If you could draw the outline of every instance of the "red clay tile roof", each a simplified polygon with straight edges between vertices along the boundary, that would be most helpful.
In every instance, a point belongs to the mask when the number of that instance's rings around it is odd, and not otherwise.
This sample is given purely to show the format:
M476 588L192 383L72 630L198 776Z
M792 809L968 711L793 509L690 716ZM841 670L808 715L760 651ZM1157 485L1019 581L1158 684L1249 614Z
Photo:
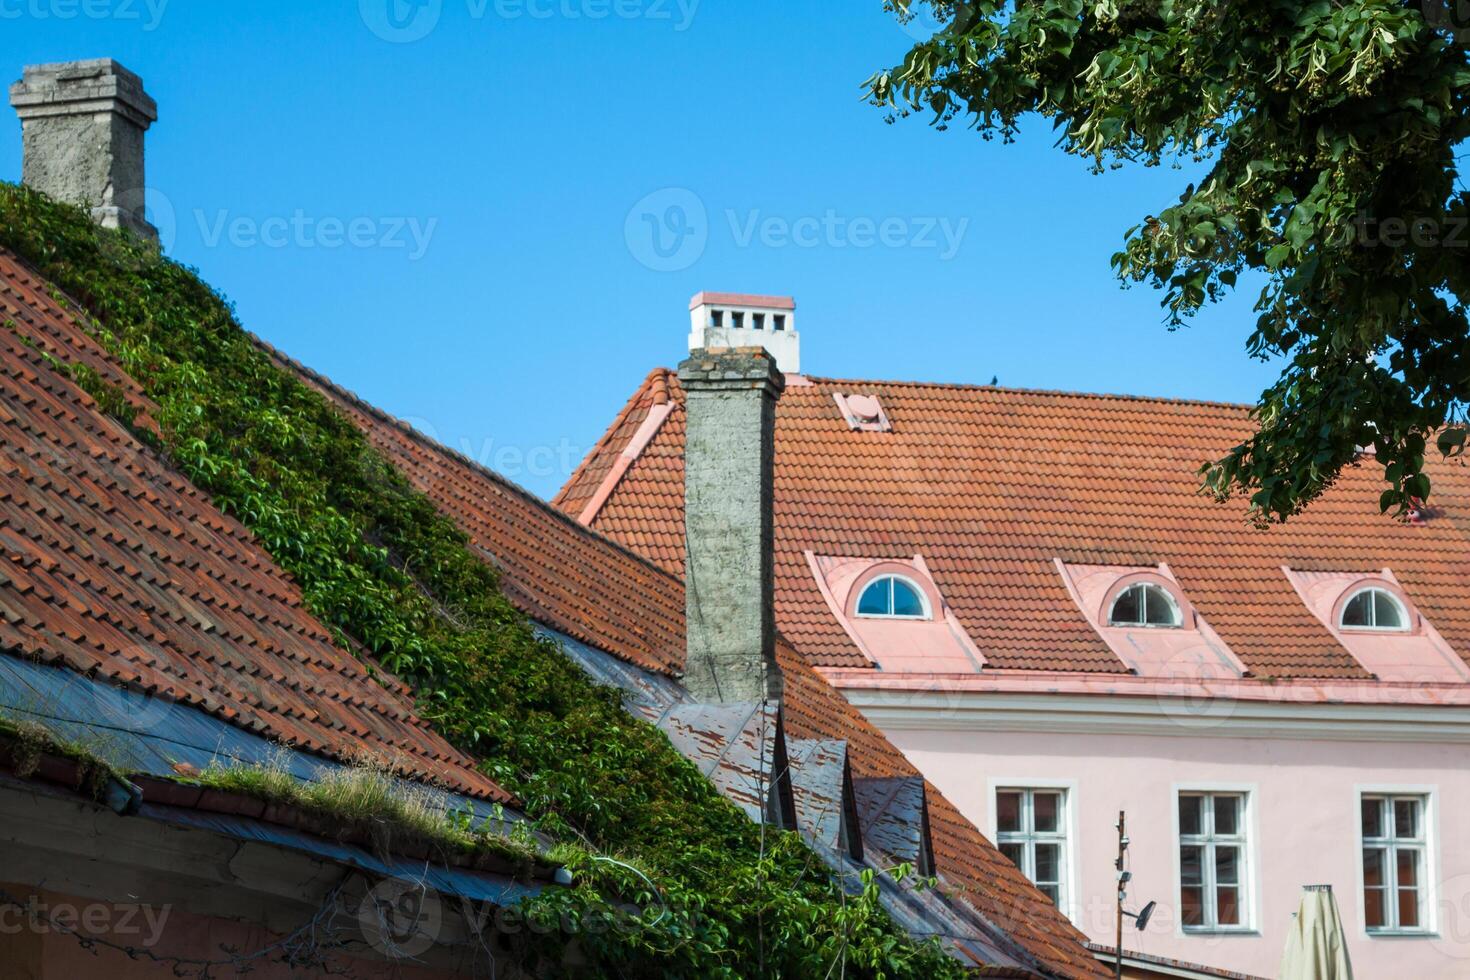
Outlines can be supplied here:
M1322 499L1286 525L1260 530L1246 526L1242 501L1218 504L1198 493L1197 469L1252 431L1245 407L1219 404L930 384L810 379L808 384L789 383L777 407L775 476L777 628L818 666L868 666L823 602L802 552L854 557L924 557L947 601L993 668L1122 672L1125 668L1092 630L1068 595L1053 562L1150 566L1166 561L1196 607L1256 676L1354 678L1369 676L1302 603L1281 569L1393 571L1425 614L1463 658L1470 653L1470 552L1465 533L1470 512L1470 470L1456 463L1430 461L1434 508L1423 525L1406 524L1378 515L1379 474L1371 463L1348 471ZM642 415L657 398L672 396L677 407L619 482L590 525L677 572L682 570L683 395L672 371L655 371L553 502L570 513L606 475ZM878 394L893 423L892 433L854 432L843 422L834 393Z
M150 407L137 384L49 294L49 287L7 253L0 251L0 405L0 648L194 705L252 732L345 761L367 756L398 771L486 799L508 801L510 797L414 715L409 691L391 677L382 685L304 609L299 589L246 530L99 410L94 401L44 355L88 365L126 392L140 412Z
M277 357L337 402L412 481L454 519L502 574L502 587L532 617L593 646L645 668L677 673L683 666L684 629L683 580L588 529L493 472L423 436L279 353ZM1059 976L1107 976L1083 945L1085 937L931 785L928 789L936 869L991 921L1014 936L1023 949ZM784 705L792 738L848 738L854 776L885 777L918 775L900 752L786 644L780 656L788 687ZM635 433L652 406L669 397L660 371L645 384L646 405L626 412L614 426L615 432ZM682 466L676 472L682 501ZM682 507L676 532L682 542ZM579 511L585 500L564 505ZM603 477L591 479L592 491Z
M501 586L508 598L533 619L646 668L669 674L682 670L684 655L684 600L681 580L612 540L590 531L500 475L437 443L282 354L272 351L278 361L323 393L363 430L370 442L465 531L485 559L501 571Z
M0 646L178 698L264 735L347 760L366 750L396 764L400 771L488 799L509 797L413 715L408 689L384 673L385 690L302 608L300 591L245 530L98 410L94 402L40 353L87 364L124 391L144 418L150 406L135 381L49 295L49 286L0 249L0 322L14 325L0 331ZM683 582L461 455L439 446L278 353L279 360L335 401L402 470L453 518L502 574L502 587L533 618L645 668L675 673L683 666ZM936 867L944 879L1055 976L1107 976L1085 949L1085 938L931 786L927 788ZM915 776L918 770L783 641L779 657L788 682L784 705L793 738L847 739L856 777Z

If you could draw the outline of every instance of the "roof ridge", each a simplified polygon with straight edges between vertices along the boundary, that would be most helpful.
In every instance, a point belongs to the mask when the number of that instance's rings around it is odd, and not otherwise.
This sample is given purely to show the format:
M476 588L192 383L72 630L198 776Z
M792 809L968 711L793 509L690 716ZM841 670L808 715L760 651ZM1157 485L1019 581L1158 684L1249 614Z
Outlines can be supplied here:
M615 415L610 425L588 451L561 487L548 503L560 512L567 501L567 496L596 462L600 462L604 452L621 452L621 448L612 445L614 436L623 426L645 392L653 389L655 404L662 404L675 399L669 385L670 368L654 367L626 400L623 406Z
M806 374L807 379L816 384L851 385L880 385L892 387L932 388L961 391L982 391L1006 394L1059 396L1097 400L1202 406L1240 410L1250 410L1251 404L1200 399L1104 392L1090 392L1060 389L1032 388L931 381L836 378Z
M683 587L683 580L639 553L594 529L581 524L571 516L508 478L458 450L448 447L340 385L331 379L281 351L254 333L247 331L251 339L263 352L284 362L350 402L365 412L396 428L425 448L443 453L482 474L574 529L577 533L607 546Z

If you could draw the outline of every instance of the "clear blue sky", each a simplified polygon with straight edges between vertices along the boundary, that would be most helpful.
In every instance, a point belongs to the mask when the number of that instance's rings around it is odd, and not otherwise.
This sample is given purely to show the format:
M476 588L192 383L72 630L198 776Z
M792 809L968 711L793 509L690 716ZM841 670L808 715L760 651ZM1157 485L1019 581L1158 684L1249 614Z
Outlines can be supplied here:
M891 126L859 97L861 80L900 57L911 39L875 0L846 4L652 0L0 0L7 81L27 63L112 56L142 75L162 114L148 138L149 183L172 216L171 251L235 301L246 326L351 389L549 496L649 369L684 356L688 298L700 288L795 295L806 371L825 376L950 381L1252 401L1273 373L1244 355L1252 296L1241 295L1184 332L1168 333L1152 289L1121 290L1107 265L1126 228L1173 201L1186 177L1170 169L1090 175L1082 162L1054 150L1048 126L1038 121L1016 146L984 141L962 128L940 134L916 119ZM20 177L19 123L8 109L0 126L0 178ZM665 257L651 247L644 211L677 223L679 205L693 236L663 238Z

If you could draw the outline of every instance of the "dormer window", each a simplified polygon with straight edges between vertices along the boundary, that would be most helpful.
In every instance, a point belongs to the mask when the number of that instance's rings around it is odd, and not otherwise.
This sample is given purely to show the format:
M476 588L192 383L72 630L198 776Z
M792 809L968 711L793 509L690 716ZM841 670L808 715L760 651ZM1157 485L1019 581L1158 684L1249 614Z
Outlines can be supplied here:
M922 590L911 581L895 575L877 577L865 587L857 605L857 615L864 617L910 619L930 619L930 611Z
M1345 629L1405 632L1409 629L1409 617L1402 603L1391 593L1384 588L1368 587L1360 590L1349 598L1342 608L1340 626Z
M1165 588L1150 582L1139 582L1124 589L1113 601L1108 620L1109 626L1131 627L1177 628L1182 625L1182 618L1178 604Z

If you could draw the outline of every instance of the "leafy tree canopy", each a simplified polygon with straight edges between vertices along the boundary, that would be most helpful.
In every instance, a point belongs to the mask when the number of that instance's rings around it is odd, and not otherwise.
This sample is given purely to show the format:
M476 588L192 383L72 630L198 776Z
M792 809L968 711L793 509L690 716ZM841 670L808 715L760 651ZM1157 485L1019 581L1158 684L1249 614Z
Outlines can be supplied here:
M940 127L962 119L988 138L1011 139L1029 112L1051 119L1065 151L1088 159L1096 170L1132 163L1199 165L1206 173L1173 203L1129 230L1112 266L1125 283L1146 282L1161 290L1170 326L1186 324L1205 304L1221 300L1248 270L1264 276L1248 351L1286 364L1279 379L1260 396L1253 436L1201 470L1206 489L1222 498L1246 491L1259 521L1285 520L1305 507L1369 446L1386 474L1382 508L1404 510L1431 491L1424 465L1428 439L1447 456L1464 452L1470 376L1470 198L1456 166L1470 128L1470 0L992 0L939 2L930 5L944 27L866 83L872 100L895 116L929 114ZM913 18L920 0L886 0L899 18Z

